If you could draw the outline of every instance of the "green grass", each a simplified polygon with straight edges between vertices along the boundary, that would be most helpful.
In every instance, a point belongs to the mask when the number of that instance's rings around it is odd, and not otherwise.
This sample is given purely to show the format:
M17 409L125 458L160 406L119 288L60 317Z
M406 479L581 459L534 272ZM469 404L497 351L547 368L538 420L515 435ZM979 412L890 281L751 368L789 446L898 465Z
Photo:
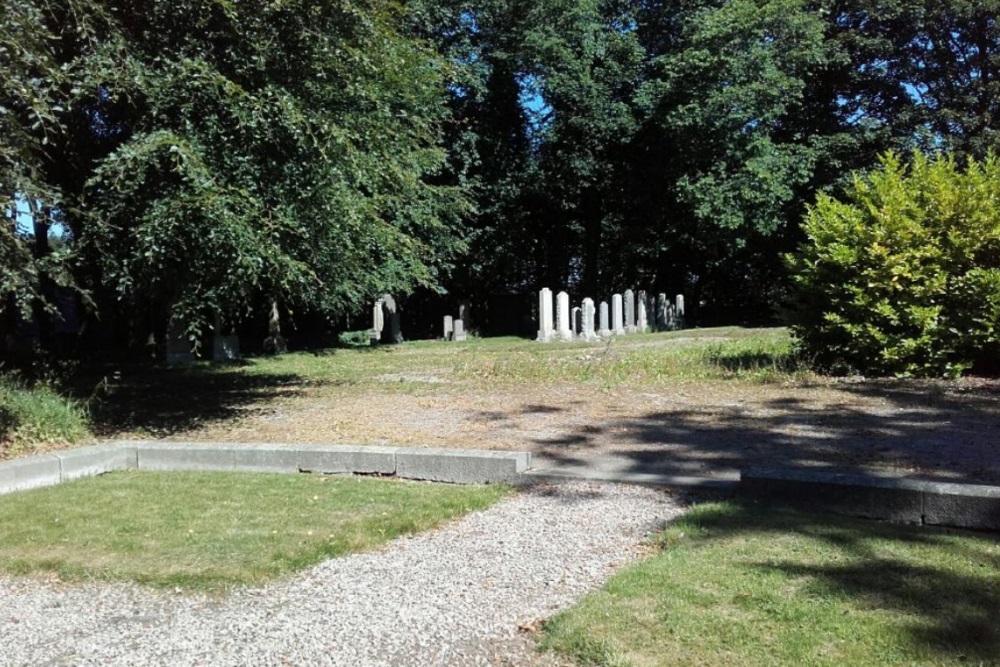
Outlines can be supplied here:
M255 374L293 374L308 381L334 383L361 388L372 385L412 392L428 385L408 376L435 375L457 381L503 385L520 384L588 383L604 386L653 385L678 381L725 380L731 379L768 382L792 379L807 372L794 354L792 341L785 329L747 329L727 327L632 336L598 343L542 343L516 338L473 338L461 344L426 341L406 343L402 345L333 350L323 354L297 353L280 357L256 359L244 372ZM403 375L399 382L385 382L385 376Z
M49 488L0 497L0 570L19 575L53 573L65 580L125 580L155 586L217 591L240 585L255 585L329 558L375 548L398 536L427 530L469 511L486 508L509 491L505 488L412 483L371 479L249 473L131 472L116 473Z
M61 396L47 387L27 388L11 380L0 377L0 459L27 454L41 447L51 444L70 444L88 440L90 436L84 411L76 402Z
M651 667L673 665L768 666L999 665L1000 653L1000 541L997 536L915 528L733 503L700 505L657 538L657 554L623 571L597 592L546 624L543 646L575 658L582 665Z

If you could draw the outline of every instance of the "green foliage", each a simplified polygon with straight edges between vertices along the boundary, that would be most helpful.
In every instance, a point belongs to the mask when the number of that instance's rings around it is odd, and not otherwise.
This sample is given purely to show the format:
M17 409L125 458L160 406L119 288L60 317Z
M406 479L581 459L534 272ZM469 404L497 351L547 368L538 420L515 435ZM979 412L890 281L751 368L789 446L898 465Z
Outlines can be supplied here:
M72 400L63 397L48 387L42 386L28 388L11 379L0 376L0 459L27 453L38 447L51 444L71 444L83 441L90 437L84 410Z
M789 261L794 274L796 307L791 315L795 331L805 351L826 369L884 375L955 375L970 369L995 367L1000 356L1000 160L994 155L981 162L972 160L961 170L953 157L928 158L917 152L908 168L895 153L883 157L880 168L866 177L857 176L844 202L822 194L809 212L804 225L808 241Z

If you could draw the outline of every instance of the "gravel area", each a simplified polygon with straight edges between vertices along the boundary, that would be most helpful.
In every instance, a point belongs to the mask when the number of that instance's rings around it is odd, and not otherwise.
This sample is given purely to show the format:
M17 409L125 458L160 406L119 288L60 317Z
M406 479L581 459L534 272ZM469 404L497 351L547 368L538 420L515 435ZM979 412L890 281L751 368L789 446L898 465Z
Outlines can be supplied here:
M293 577L262 588L241 590L219 599L112 584L74 585L0 577L0 666L29 665L171 665L326 665L375 666L556 665L556 658L537 656L523 633L605 581L619 567L636 557L644 536L684 510L680 501L660 491L612 485L568 484L530 489L433 532L397 540L381 551L330 560Z

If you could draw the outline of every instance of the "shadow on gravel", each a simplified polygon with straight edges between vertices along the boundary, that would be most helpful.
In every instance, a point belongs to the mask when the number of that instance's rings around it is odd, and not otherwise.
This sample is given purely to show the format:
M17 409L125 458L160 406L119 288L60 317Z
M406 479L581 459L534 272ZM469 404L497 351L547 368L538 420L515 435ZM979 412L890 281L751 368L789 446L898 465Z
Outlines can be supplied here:
M969 387L950 383L900 382L847 383L838 388L843 399L835 404L819 405L790 396L760 402L750 406L713 403L704 407L654 411L643 415L576 427L536 440L534 451L559 466L584 466L593 456L612 457L625 461L622 471L704 476L735 473L749 466L803 466L862 472L894 471L917 477L962 482L1000 484L1000 382L988 381Z
M227 421L240 417L268 412L270 403L275 399L300 395L307 381L296 374L247 373L248 362L222 365L198 364L182 367L135 365L117 365L113 367L89 369L74 380L73 389L76 396L88 405L92 421L92 429L98 437L111 437L124 432L144 431L157 438L185 431L201 425Z

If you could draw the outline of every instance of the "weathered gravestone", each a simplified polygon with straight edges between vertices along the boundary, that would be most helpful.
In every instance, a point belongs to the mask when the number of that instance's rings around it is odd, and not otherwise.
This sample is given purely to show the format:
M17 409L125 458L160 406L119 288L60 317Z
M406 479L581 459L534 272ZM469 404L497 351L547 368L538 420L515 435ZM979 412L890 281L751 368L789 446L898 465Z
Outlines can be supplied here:
M404 339L401 332L401 326L400 309L394 297L389 294L384 294L380 300L381 304L381 315L383 326L381 330L380 342L391 344L402 343Z
M637 303L637 319L636 328L639 333L645 333L649 331L647 308L648 302L646 293L643 289L638 292Z
M471 304L467 302L462 302L459 306L458 320L460 318L463 322L466 333L467 332L473 331L475 325L473 319Z
M669 329L668 320L668 316L667 318L669 303L665 293L659 293L657 297L656 307L655 322L657 330L663 331Z
M635 295L632 289L627 289L624 294L624 329L626 333L636 333L636 308Z
M178 320L171 318L168 324L165 343L165 362L170 365L188 363L195 360L192 343L188 338L185 330Z
M583 339L587 341L593 341L597 339L597 335L595 329L595 306L593 300L589 298L585 298L582 303L581 313L580 334Z
M454 330L453 331L453 340L456 342L463 342L468 338L465 330L464 321L461 319L455 319L453 323Z
M581 307L573 307L571 311L571 317L570 317L572 332L574 338L582 334L582 311Z
M454 318L450 315L444 316L443 330L443 334L444 340L449 341L453 339L454 327Z
M542 288L539 293L539 328L536 340L542 342L550 342L553 338L553 314L552 293L549 288Z
M685 309L684 296L681 294L677 294L676 299L675 315L676 321L676 327L681 330L685 325Z
M623 317L623 300L621 294L614 294L612 297L612 333L615 335L624 335L625 331Z
M607 302L602 301L600 305L600 327L597 334L601 337L607 337L611 335L610 325L609 306Z

